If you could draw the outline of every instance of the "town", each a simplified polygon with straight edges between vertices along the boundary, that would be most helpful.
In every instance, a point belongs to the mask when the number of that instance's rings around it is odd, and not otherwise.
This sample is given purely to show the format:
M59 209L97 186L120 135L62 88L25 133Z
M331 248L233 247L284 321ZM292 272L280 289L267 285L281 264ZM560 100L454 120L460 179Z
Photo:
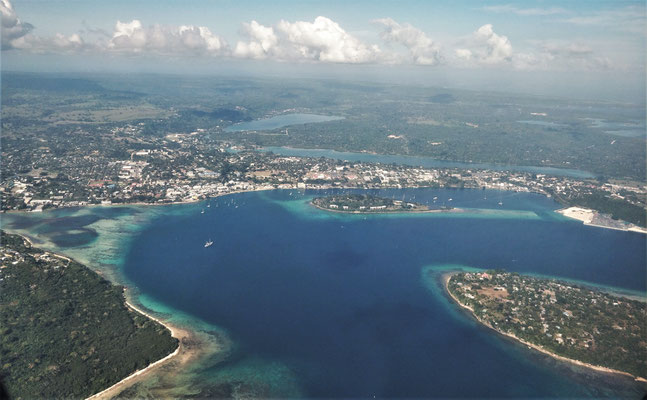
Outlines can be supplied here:
M194 201L235 192L278 189L305 189L360 188L364 189L437 187L491 189L538 193L553 197L565 206L587 207L610 216L606 222L619 228L629 226L621 221L644 227L647 185L620 181L605 181L519 172L448 168L425 168L402 165L343 161L325 158L293 157L280 156L252 146L242 147L233 143L215 139L203 129L184 134L169 134L162 137L137 135L143 128L142 124L127 124L120 128L95 127L101 134L88 139L90 132L81 130L72 135L53 135L46 139L41 136L26 138L7 135L2 149L3 171L0 187L3 211L17 210L40 211L52 208L81 206L93 204L103 205L137 203L162 204Z

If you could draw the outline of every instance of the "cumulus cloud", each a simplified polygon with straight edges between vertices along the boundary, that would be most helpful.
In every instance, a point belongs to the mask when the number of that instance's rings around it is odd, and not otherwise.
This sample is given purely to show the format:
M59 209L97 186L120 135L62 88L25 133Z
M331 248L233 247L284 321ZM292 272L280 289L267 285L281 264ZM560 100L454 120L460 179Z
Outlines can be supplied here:
M246 37L248 41L238 41L233 53L235 57L258 59L273 59L283 61L315 61L335 63L365 63L377 61L381 55L381 51L377 45L370 46L365 44L355 37L344 30L340 25L328 18L319 15L313 22L303 21L290 22L282 20L275 26L265 26L255 21L244 23L240 33Z
M73 34L68 36L58 33L51 37L40 37L32 32L34 27L30 24L21 20L16 14L10 1L8 0L0 0L0 5L2 37L2 50L8 50L13 49L22 50L26 50L39 53L50 52L65 52L76 51L86 46L83 40L79 34Z
M0 0L0 9L2 20L2 50L19 50L37 53L61 53L98 52L118 54L155 54L167 56L211 56L244 58L248 59L337 63L398 63L434 66L443 63L456 67L496 66L501 68L554 70L563 69L608 69L613 65L608 57L601 56L588 45L563 41L525 41L531 46L522 52L514 51L508 38L494 31L492 24L485 24L468 36L446 44L443 48L420 29L406 23L399 23L391 18L384 18L371 21L381 27L379 34L383 42L400 46L407 52L380 49L377 45L365 43L341 27L337 22L322 16L317 17L312 21L289 22L283 19L273 26L265 26L255 20L241 25L240 38L232 51L224 39L205 26L185 25L144 25L139 19L123 22L118 20L110 32L83 24L83 29L71 35L57 34L45 37L37 36L32 25L21 20L16 14L10 0ZM627 7L618 10L601 12L588 18L568 20L574 24L611 24L615 21L635 22L644 20L644 8ZM546 15L560 13L562 9L522 9L511 6L490 6L489 11L515 13L521 15Z
M21 21L17 16L10 1L8 0L0 0L1 26L1 45L3 50L14 48L13 42L16 40L21 38L28 34L33 28L31 24Z
M407 48L414 63L422 65L435 65L440 63L441 59L439 46L421 30L409 24L400 24L390 18L384 18L372 21L385 29L380 33L380 37L387 42L398 43Z
M241 33L249 38L249 41L245 42L241 41L238 42L234 51L234 55L240 57L244 58L263 59L275 54L279 40L273 28L264 26L254 20L250 23L243 23L243 28Z
M481 51L480 56L481 61L489 64L498 63L510 60L512 55L512 47L507 37L505 36L496 34L493 30L493 26L491 24L487 24L480 27L474 34L476 41L484 45L484 51Z
M381 51L377 45L366 45L358 39L344 30L340 25L328 18L319 15L313 22L299 21L292 23L284 20L280 21L277 27L284 37L291 50L295 50L299 57L303 59L337 63L365 63L375 61L379 59Z
M228 48L227 43L221 38L213 33L206 27L189 25L171 26L156 24L145 28L141 22L135 19L129 22L116 21L112 36L107 45L108 50L131 53L153 52L163 54L180 54L193 53L198 54L202 53L215 54L226 52Z
M485 24L473 33L471 39L468 41L469 47L456 49L455 54L458 58L467 61L472 61L479 64L488 65L493 65L511 62L513 55L512 45L506 36L498 34L494 32L492 24Z

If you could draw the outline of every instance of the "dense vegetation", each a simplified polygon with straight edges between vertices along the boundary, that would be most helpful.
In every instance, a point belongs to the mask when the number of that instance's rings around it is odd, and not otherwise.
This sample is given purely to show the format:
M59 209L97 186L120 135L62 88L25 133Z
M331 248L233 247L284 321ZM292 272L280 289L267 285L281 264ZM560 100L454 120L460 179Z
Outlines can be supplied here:
M51 254L32 247L19 236L2 233L0 237L2 245L0 276L0 377L12 398L82 398L105 389L123 378L172 352L177 346L177 342L163 326L131 310L125 305L121 287L115 286L81 264Z
M497 270L484 273L460 273L452 276L448 284L448 290L459 302L472 308L477 319L501 332L507 333L561 356L591 364L628 372L635 376L646 377L647 373L647 306L645 302L611 295L600 291L574 285L569 283L537 278Z
M611 215L613 219L629 222L643 227L647 227L647 212L642 206L631 204L623 200L610 198L603 193L596 192L589 194L571 197L563 201L564 204L574 204L583 207L593 209L602 213Z

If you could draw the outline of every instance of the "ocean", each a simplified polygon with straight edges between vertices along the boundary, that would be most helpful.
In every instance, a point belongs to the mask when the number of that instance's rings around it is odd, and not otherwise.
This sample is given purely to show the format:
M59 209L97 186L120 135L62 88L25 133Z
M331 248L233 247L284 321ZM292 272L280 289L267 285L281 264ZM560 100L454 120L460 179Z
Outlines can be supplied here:
M183 375L182 386L196 397L222 393L274 397L497 397L639 397L646 387L624 377L598 373L536 353L480 325L447 298L439 281L443 272L463 268L497 268L587 282L644 297L647 291L645 235L586 226L552 212L560 206L552 200L538 194L477 190L429 189L394 189L369 192L382 196L467 209L463 214L348 215L317 210L308 203L314 197L337 191L278 191L245 193L220 197L198 203L158 207L101 207L55 211L38 215L12 214L3 219L4 228L29 234L46 247L71 255L134 289L144 306L220 338L224 350Z

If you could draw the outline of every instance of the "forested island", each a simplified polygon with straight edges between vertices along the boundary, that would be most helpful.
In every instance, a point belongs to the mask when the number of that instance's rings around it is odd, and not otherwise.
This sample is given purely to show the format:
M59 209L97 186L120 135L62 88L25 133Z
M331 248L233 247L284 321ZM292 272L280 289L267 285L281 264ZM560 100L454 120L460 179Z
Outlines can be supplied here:
M112 284L83 265L67 258L35 248L20 236L0 232L0 378L11 398L84 398L100 391L173 352L179 344L164 326L130 309L124 301L123 288Z
M365 194L343 194L316 198L312 200L312 204L318 208L330 211L353 213L374 213L397 212L427 212L431 211L428 206L422 204L401 200L397 200ZM448 207L442 210L450 210Z
M470 310L477 320L500 333L510 336L538 350L603 370L607 369L630 374L634 377L644 379L647 369L647 329L645 322L647 315L647 303L560 281L525 276L499 270L477 273L456 273L446 278L446 287L451 297L462 306Z

